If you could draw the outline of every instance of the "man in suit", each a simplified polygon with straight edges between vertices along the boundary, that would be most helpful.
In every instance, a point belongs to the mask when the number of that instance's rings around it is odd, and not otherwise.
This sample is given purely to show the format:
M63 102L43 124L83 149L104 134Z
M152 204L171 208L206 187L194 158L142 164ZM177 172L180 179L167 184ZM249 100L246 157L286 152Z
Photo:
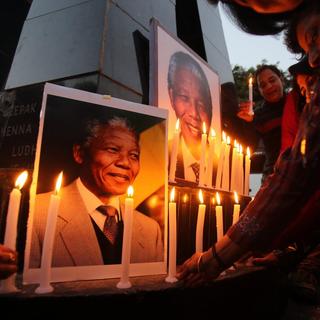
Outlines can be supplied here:
M180 120L181 136L177 162L176 177L191 181L197 181L197 168L199 164L201 152L201 136L203 132L203 124L204 122L208 133L211 124L212 114L212 102L209 84L205 74L198 62L189 55L180 51L174 53L170 59L168 73L168 88L171 104L176 116Z
M73 157L79 168L79 177L59 192L61 199L58 215L57 227L53 252L53 267L110 264L121 263L122 237L123 232L124 208L120 201L119 196L125 194L128 188L134 181L140 169L140 158L139 135L126 118L113 117L103 122L96 119L91 121L86 125L83 137L73 145ZM131 263L137 263L163 261L163 245L159 224L153 219L135 210L134 214L132 234ZM30 267L39 267L46 223L49 200L51 193L38 194L36 198L30 261Z

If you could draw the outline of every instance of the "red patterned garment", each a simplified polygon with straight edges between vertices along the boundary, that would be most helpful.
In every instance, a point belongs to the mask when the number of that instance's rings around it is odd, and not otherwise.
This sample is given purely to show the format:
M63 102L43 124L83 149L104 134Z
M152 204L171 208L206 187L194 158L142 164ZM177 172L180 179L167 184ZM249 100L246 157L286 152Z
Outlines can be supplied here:
M310 104L306 105L302 114L297 134L292 149L288 149L280 155L275 166L275 172L269 176L257 194L255 198L246 208L242 214L239 221L228 230L227 234L237 244L250 250L267 250L286 245L293 241L297 241L299 237L305 236L314 228L319 228L320 202L320 105L318 97L314 96ZM301 153L301 144L305 140L305 154Z

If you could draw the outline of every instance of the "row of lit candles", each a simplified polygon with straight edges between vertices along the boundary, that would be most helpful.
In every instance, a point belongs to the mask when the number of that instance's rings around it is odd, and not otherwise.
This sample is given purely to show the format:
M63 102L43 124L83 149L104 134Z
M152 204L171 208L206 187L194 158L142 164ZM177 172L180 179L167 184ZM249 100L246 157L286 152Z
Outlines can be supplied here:
M50 283L51 281L51 273L52 257L57 219L58 212L61 199L59 193L62 183L63 173L61 172L58 177L56 183L55 192L51 195L49 205L42 252L39 282L39 287L34 291L38 294L52 292L53 288ZM129 186L125 203L123 241L121 266L122 264L122 271L120 280L117 285L118 288L128 288L132 286L129 279L129 271L131 248L131 241L134 205L133 194L133 187ZM5 232L4 245L10 248L16 248L17 229L21 197L21 190L27 179L28 175L27 171L20 174L13 189L10 193ZM15 285L15 275L13 275L7 279L1 281L0 292L5 293L18 291Z
M232 154L230 154L230 147L231 139L222 131L222 140L220 146L220 154L217 169L215 188L218 189L228 191L236 191L240 194L249 195L249 182L251 161L250 156L250 150L247 146L245 161L243 155L243 147L234 139L234 146L232 150ZM217 146L215 129L211 129L209 137L207 136L205 123L203 123L203 131L201 139L201 151L199 177L199 186L211 188L213 187L212 182L214 158ZM179 145L180 141L180 133L179 118L176 123L170 159L169 178L169 182L174 182L175 178ZM229 163L231 155L232 157L231 171ZM209 147L207 151L207 139L209 143ZM230 170L231 172L231 179L230 176Z
M54 239L58 212L61 199L59 193L62 183L63 173L61 172L57 179L55 191L50 198L49 206L41 260L39 286L36 290L36 293L47 293L52 291L51 280L51 270ZM133 214L134 207L133 192L133 187L129 186L128 191L128 195L125 199L124 228L121 266L122 264L122 272L120 280L116 287L120 288L127 288L131 287L129 276ZM26 170L18 176L14 189L10 193L5 232L4 245L10 248L16 248L17 229L19 212L21 199L21 190L27 180L28 174ZM175 187L170 192L169 213L169 264L167 281L171 282L175 281L176 267L176 214ZM196 231L196 252L203 252L203 233L206 205L204 204L202 191L200 188L199 193L199 204ZM221 205L220 196L217 191L216 198L217 204L215 208L217 225L217 235L218 241L223 235L223 209ZM15 274L6 280L2 280L1 287L1 292L13 292L17 291L15 284ZM239 219L240 207L237 193L234 191L235 202L233 212L233 224Z
M176 262L177 240L176 234L177 230L176 223L177 218L175 196L175 188L173 187L170 193L169 212L169 257L167 282L176 282L177 280L175 276L176 274ZM195 252L203 252L203 235L205 216L206 210L206 206L204 202L202 190L200 189L198 194L199 198L198 215L197 215ZM224 235L223 214L223 206L222 208L219 192L216 192L216 198L215 196L216 204L215 209L216 219L216 223L217 241L221 239ZM233 219L232 224L236 223L239 219L240 213L240 206L237 192L234 192L234 198L235 202L233 208Z
M250 173L251 161L250 157L251 155L249 147L247 147L245 158L244 157L242 145L239 144L235 138L231 154L231 142L230 138L226 136L225 132L222 132L222 138L220 154L217 171L216 182L216 189L220 189L226 191L236 191L240 194L249 196L249 181ZM230 167L230 155L231 157L231 170Z

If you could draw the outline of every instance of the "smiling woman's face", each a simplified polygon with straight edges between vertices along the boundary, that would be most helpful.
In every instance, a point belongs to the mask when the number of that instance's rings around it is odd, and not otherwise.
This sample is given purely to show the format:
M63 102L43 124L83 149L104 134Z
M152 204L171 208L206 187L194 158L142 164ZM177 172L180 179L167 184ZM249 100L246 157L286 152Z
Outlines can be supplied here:
M303 1L304 0L232 0L236 3L242 6L249 7L256 11L256 12L269 14L267 13L280 13L293 10L294 9L300 5Z
M263 98L267 101L271 103L273 103L277 102L282 98L284 93L283 89L283 85L280 77L274 72L270 69L263 69L265 70L261 71L257 77L257 82L259 91Z

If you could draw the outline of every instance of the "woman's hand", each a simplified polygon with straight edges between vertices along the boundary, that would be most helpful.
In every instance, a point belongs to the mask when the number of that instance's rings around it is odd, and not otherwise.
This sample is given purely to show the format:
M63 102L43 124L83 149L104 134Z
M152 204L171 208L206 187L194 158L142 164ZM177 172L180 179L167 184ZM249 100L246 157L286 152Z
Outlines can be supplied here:
M244 102L241 102L239 105L239 112L237 114L238 117L248 122L252 122L253 120L253 113L250 113L250 102L248 101Z
M247 250L241 247L230 239L228 235L224 235L224 237L216 243L209 249L203 253L196 253L183 263L183 265L178 268L177 278L185 283L186 286L194 287L213 280L219 276L221 272L225 270L247 252Z
M184 281L185 285L189 287L193 287L198 286L213 280L216 279L223 270L220 268L212 256L211 249L203 253L196 253L183 263L178 269L177 278L180 280Z
M273 251L269 253L262 257L253 257L251 261L252 263L252 265L259 266L275 266L279 264L279 258L277 254Z
M7 278L18 270L17 263L17 252L14 251L10 249L5 246L0 244L0 279L5 279Z

